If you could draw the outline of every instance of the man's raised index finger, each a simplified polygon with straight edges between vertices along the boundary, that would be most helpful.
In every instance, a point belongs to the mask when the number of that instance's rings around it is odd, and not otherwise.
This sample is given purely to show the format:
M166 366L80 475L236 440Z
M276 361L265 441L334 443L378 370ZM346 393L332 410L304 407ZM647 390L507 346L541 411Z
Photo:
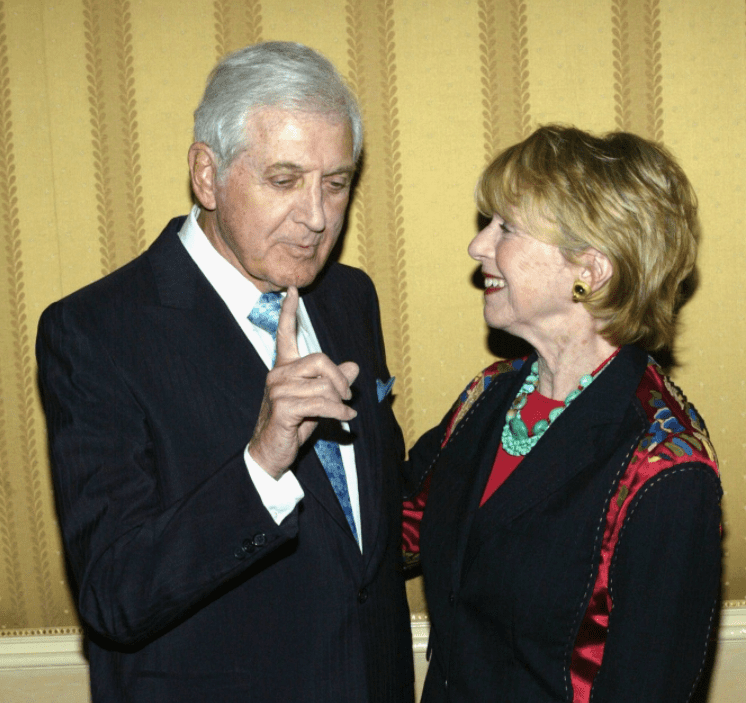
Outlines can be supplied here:
M276 364L293 360L299 358L297 342L297 323L296 316L298 307L299 297L298 289L294 286L288 288L287 293L283 302L279 318L276 341L277 350L276 355Z

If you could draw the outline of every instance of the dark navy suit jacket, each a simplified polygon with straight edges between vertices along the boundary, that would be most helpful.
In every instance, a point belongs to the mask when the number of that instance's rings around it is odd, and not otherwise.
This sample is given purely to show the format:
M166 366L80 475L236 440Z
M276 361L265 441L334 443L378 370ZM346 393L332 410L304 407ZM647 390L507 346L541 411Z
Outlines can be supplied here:
M265 509L247 473L243 453L258 414L268 370L177 237L183 218L173 220L146 253L116 272L53 305L41 316L37 352L59 517L81 617L88 631L93 701L245 701L398 703L412 700L412 654L407 604L400 568L401 511L400 464L404 443L387 399L379 403L375 379L388 380L375 290L364 272L332 264L303 297L322 349L335 362L356 361L362 370L353 387L357 418L350 422L358 471L364 553L360 552L325 473L308 441L294 469L306 495L294 512L278 527Z

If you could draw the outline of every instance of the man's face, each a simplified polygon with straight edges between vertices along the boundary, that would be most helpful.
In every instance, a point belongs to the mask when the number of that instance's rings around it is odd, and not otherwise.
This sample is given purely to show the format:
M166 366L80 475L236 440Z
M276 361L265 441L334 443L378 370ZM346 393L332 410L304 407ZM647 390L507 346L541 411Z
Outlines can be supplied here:
M214 209L202 207L200 223L214 248L263 292L279 290L294 285L300 288L311 284L324 265L341 232L355 168L351 132L348 121L324 115L267 108L250 117L247 124L247 137L250 148L237 157L222 180L212 186Z

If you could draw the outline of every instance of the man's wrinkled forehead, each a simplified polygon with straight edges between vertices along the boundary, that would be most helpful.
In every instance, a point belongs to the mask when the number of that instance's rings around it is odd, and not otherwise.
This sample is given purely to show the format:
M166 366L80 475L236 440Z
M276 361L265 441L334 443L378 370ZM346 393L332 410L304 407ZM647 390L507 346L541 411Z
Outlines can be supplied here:
M264 172L274 172L301 173L307 171L320 153L327 153L327 159L334 155L333 162L325 164L324 171L325 175L352 173L357 169L353 156L352 134L349 120L325 113L310 113L303 111L292 111L267 108L252 115L247 122L245 132L245 148L241 154L253 162L255 169ZM310 140L309 135L315 135L319 141Z

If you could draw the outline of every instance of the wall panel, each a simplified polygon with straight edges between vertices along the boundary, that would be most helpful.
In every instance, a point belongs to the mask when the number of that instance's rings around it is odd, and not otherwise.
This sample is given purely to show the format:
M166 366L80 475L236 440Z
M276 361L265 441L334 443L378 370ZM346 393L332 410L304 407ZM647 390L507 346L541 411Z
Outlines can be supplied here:
M131 259L154 239L170 217L185 213L190 206L186 154L191 139L192 114L216 56L258 39L295 39L326 52L358 92L367 126L365 163L349 218L341 259L368 270L378 286L390 365L397 378L395 408L409 444L439 419L466 382L505 347L489 342L466 248L478 225L472 194L480 170L493 153L526 135L538 123L560 121L599 131L622 128L662 140L680 159L700 195L703 232L699 287L683 311L675 377L706 418L721 460L725 491L724 594L727 599L746 599L746 471L742 435L746 403L744 299L742 290L746 130L746 2L733 0L710 4L689 0L433 0L291 0L200 0L187 6L175 0L0 0L0 331L0 632L77 627L66 583L48 473L45 431L36 389L33 345L38 317L44 306ZM416 586L411 593L415 610L424 607Z
M540 124L555 122L575 124L591 130L608 131L614 120L614 85L613 2L584 3L581 10L572 13L563 2L543 3L525 2L529 32L529 59L533 123Z
M699 195L702 243L698 266L701 278L696 293L682 311L682 326L678 347L681 365L673 376L706 418L719 457L725 493L724 506L725 559L724 590L729 598L744 598L746 591L746 472L742 434L745 382L739 370L746 361L743 342L746 331L746 311L741 272L746 264L743 242L746 135L743 128L746 111L746 83L743 72L746 43L746 2L719 3L707 11L696 3L667 2L663 7L663 89L665 117L664 142L676 153Z

